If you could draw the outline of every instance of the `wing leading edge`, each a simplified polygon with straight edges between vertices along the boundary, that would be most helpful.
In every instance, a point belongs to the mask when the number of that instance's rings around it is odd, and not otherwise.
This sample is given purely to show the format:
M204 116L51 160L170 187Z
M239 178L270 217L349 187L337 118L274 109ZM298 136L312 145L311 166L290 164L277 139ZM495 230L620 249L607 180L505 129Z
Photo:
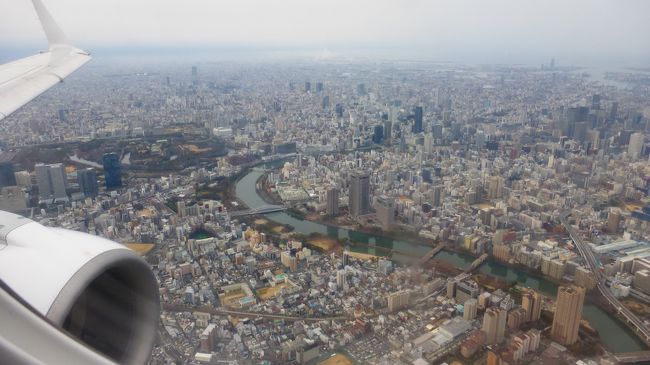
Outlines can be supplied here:
M46 34L49 44L48 51L8 63L0 66L0 121L28 102L59 82L86 63L91 59L90 54L69 44L65 36L40 0L32 0L42 26Z

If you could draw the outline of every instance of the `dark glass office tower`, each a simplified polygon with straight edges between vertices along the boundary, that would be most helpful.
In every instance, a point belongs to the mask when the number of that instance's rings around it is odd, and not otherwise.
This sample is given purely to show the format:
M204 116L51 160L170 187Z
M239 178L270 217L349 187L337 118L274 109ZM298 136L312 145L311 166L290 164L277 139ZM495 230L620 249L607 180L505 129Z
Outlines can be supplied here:
M105 171L105 175L106 185L107 189L117 188L122 186L121 175L121 167L120 162L119 155L115 153L109 153L103 155L103 166Z
M420 106L416 106L414 109L414 122L412 130L413 133L421 133L423 130L423 108Z
M377 144L381 144L383 142L384 138L384 129L382 125L375 125L374 127L372 141Z
M0 187L11 186L15 186L16 182L13 163L6 161L8 162L0 162Z
M98 187L97 178L95 170L91 168L86 168L88 169L79 170L77 174L78 182L81 190L86 197L95 197L98 193Z
M368 173L359 172L352 175L350 184L349 203L349 209L350 213L353 217L357 217L361 215L368 214L370 211L370 177Z

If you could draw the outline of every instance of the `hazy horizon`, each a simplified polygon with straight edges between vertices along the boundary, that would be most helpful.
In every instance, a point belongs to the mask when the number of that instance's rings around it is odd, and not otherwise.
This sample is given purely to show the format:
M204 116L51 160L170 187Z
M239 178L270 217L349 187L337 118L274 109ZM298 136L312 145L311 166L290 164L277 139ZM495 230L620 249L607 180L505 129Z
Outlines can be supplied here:
M73 44L102 56L133 54L213 53L224 52L245 59L254 52L256 56L267 55L313 59L407 59L476 64L520 64L539 65L555 59L557 65L612 67L644 66L650 63L650 44L644 39L650 28L646 19L650 9L650 2L639 0L617 1L526 1L504 0L486 2L472 0L448 1L422 1L361 0L353 2L338 0L323 2L288 0L275 1L241 0L206 1L202 0L175 1L133 0L116 0L109 2L90 2L78 0L50 0L45 4ZM0 14L0 42L2 62L30 54L46 47L45 38L30 1L0 0L3 10Z

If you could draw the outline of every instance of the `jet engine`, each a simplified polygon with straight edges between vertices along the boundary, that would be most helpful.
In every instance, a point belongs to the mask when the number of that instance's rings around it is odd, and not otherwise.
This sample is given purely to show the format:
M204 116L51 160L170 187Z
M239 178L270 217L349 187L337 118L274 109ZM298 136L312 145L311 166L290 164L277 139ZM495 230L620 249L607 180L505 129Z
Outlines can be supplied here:
M121 363L146 363L156 338L160 307L157 281L148 264L133 251L122 245L94 235L58 228L46 227L25 217L0 211L0 279L30 307L83 343L112 360Z

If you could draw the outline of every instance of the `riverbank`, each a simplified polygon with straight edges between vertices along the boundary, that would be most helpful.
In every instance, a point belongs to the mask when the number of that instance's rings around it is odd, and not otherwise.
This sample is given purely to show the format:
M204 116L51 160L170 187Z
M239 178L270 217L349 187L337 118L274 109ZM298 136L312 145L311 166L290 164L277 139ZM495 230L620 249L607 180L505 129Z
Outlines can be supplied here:
M327 219L314 219L312 214L298 213L295 211L287 210L287 214L294 216L295 218L312 222L326 226L339 229L345 229L359 232L388 239L395 239L404 241L409 243L434 247L439 243L435 240L429 239L419 236L415 233L402 230L386 231L375 228L370 228L357 225L342 225ZM267 182L268 173L264 173L256 180L256 192L267 204L280 205L285 204L278 195L271 192Z
M354 230L342 229L325 225L320 223L298 219L284 212L273 212L265 215L266 218L277 223L292 226L295 232L308 236L313 233L325 235L341 242L348 240L360 244L350 247L352 251L377 255L392 250L394 262L408 265L416 256L420 257L430 250L430 246L366 233ZM611 351L618 352L641 351L647 348L628 327L619 320L601 308L599 304L591 300L586 300L583 310L583 318L589 322L601 335L605 347ZM539 272L525 272L519 268L492 260L487 261L476 270L481 273L501 279L507 282L516 282L520 285L532 288L539 291L549 298L555 298L558 284L545 279ZM249 170L249 173L240 180L237 186L238 197L251 207L256 207L268 204L259 195L256 191L256 181L264 172ZM442 266L466 268L474 259L466 253L457 253L448 249L439 252L430 264L435 265L438 261ZM407 256L395 253L399 251L412 253ZM383 248L372 249L370 245Z

